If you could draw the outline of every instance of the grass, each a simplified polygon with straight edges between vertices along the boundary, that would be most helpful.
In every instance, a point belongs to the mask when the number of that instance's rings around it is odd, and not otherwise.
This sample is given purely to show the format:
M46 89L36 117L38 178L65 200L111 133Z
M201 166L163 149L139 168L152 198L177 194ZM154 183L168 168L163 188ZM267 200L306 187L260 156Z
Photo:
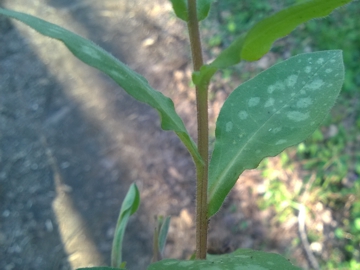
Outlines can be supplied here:
M357 18L360 13L360 5L353 3L336 11L330 16L321 20L314 20L300 27L289 36L277 42L271 51L278 61L291 55L309 51L332 49L343 49L346 69L346 76L343 90L332 113L320 128L304 142L282 153L279 157L282 171L290 173L298 170L298 177L280 177L270 161L266 160L260 165L267 188L266 194L258 201L261 208L273 208L276 213L277 222L282 223L292 217L297 217L299 203L304 204L308 210L307 235L310 243L320 243L324 251L316 254L323 269L360 269L360 66L358 62L360 58L360 35L356 32L360 27L360 22ZM280 1L229 0L225 1L217 1L211 15L213 20L217 21L217 26L204 24L206 45L210 56L218 53L218 49L227 47L233 38L250 28L253 23L277 10L300 1L292 0ZM245 81L257 73L262 69L251 64L242 64L237 67L226 70L222 75L224 80ZM292 245L299 246L301 242L295 239Z

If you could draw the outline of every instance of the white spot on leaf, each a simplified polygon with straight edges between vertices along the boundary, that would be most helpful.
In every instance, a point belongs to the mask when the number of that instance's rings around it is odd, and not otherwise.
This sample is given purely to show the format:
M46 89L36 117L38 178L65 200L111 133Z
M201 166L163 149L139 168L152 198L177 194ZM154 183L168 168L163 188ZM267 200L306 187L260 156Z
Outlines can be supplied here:
M269 94L273 93L274 89L275 91L275 86L274 85L270 85L267 90Z
M313 90L316 90L320 88L324 83L324 81L320 79L317 79L315 80L311 83L310 84L308 87Z
M288 87L292 87L296 84L298 77L298 75L292 74L294 75L290 75L286 80L286 84Z
M248 115L249 114L245 111L240 111L238 114L239 118L242 120L243 120L247 119Z
M275 83L275 87L276 89L281 91L284 90L285 90L285 85L281 82L279 81Z
M307 98L303 98L299 99L296 105L299 108L306 108L312 104L312 99L308 97Z
M270 98L266 101L265 106L265 107L269 107L274 105L275 101L273 98Z
M226 132L230 132L231 131L233 127L233 123L232 122L228 122L226 125Z
M281 90L279 91L285 90L285 86L284 83L283 83L279 81L277 82L273 85L270 85L267 90L269 94L273 93L276 90Z
M324 71L327 73L331 73L333 70L329 68Z
M309 114L308 112L304 113L297 111L292 111L287 113L287 117L291 120L295 121L296 122L302 121L308 118L309 118Z
M305 72L308 73L310 73L312 69L311 66L306 66L305 68Z
M316 63L319 64L323 64L324 63L324 59L323 58L319 58Z
M110 73L116 78L120 80L124 80L124 76L117 71L115 70L111 70Z
M62 34L63 32L63 31L60 27L54 26L55 27L51 27L47 29L49 31L56 35L58 34Z
M251 107L253 107L259 104L260 100L260 98L258 97L252 97L254 98L250 98L248 102L248 106Z
M82 52L93 58L100 59L101 59L101 58L97 51L96 51L92 48L88 46L82 46L81 48Z
M281 139L279 140L274 144L277 145L278 145L286 143L288 141L285 139Z
M277 127L273 129L272 133L276 134L277 133L281 131L282 129L282 127Z

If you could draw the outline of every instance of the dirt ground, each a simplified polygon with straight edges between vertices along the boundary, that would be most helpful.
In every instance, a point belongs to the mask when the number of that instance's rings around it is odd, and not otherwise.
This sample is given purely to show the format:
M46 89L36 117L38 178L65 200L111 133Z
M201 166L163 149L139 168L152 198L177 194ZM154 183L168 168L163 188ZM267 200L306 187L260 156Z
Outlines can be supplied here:
M134 181L140 188L142 202L138 213L130 219L124 244L124 257L130 269L145 269L152 256L152 234L155 215L173 215L165 254L169 257L186 258L194 251L194 222L195 172L191 158L174 133L161 131L157 113L148 106L138 103L128 96L109 78L75 59L62 44L44 37L17 22L0 17L0 269L8 270L25 269L73 269L84 266L109 264L112 238L121 203L130 184ZM62 26L94 41L147 78L152 86L173 98L178 112L184 120L192 135L196 136L195 99L193 90L189 87L190 65L185 25L174 18L169 1L161 0L148 1L82 0L0 0L0 6L32 14ZM237 247L261 249L287 253L292 239L297 236L296 220L291 220L281 228L271 227L269 223L272 212L259 210L254 195L254 187L261 193L261 175L255 170L247 173L228 198L222 210L212 221L208 249L214 253L228 252ZM213 123L228 90L220 85L212 100L210 112ZM290 254L304 267L308 266L300 247Z

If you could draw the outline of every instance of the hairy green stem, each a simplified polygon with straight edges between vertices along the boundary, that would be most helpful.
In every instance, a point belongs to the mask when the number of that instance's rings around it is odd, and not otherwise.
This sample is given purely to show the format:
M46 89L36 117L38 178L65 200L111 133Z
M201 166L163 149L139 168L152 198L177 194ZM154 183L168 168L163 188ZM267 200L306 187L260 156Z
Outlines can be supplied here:
M197 165L197 180L196 203L196 259L206 259L207 247L208 218L207 215L207 196L208 174L208 92L207 94L208 84L196 86L197 113L198 129L198 146L199 152L204 162L204 164ZM196 0L188 0L188 29L190 40L194 71L198 71L203 64L202 52L196 8Z

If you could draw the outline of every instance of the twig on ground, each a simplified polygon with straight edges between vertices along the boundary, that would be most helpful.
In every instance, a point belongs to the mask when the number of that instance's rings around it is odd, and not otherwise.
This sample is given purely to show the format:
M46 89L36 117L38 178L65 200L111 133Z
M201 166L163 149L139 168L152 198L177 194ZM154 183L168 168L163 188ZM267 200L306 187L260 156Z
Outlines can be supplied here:
M321 269L317 261L310 248L310 244L309 244L306 232L305 226L306 214L306 210L304 205L300 203L299 208L298 221L299 233L300 239L303 245L306 255L306 256L311 268L317 270Z

